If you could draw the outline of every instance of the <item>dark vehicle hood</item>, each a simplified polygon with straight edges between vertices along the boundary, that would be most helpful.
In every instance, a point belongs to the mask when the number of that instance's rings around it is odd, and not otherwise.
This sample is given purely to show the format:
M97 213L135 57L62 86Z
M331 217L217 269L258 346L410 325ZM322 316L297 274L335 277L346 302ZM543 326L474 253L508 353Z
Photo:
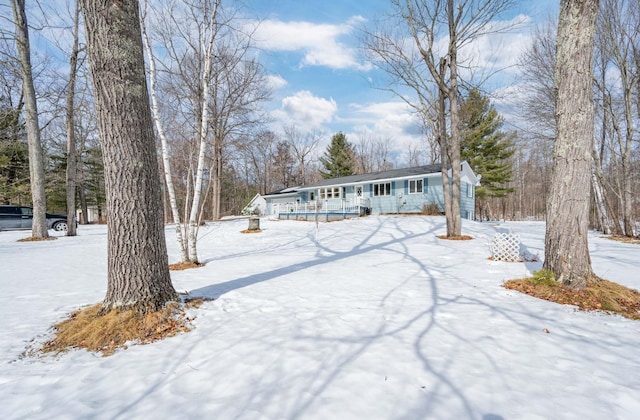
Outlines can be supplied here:
M67 215L59 214L46 213L46 217L49 218L57 218L66 219L67 217Z

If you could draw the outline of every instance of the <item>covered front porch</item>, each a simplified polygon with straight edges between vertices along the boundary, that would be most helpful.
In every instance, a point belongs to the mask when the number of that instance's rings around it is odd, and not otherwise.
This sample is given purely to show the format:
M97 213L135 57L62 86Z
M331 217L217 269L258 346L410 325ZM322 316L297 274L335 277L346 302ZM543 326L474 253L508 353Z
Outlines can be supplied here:
M343 220L349 218L355 218L370 214L370 204L368 199L360 199L351 201L343 200L321 200L317 201L300 203L301 202L276 204L272 205L272 214L281 220L327 221Z

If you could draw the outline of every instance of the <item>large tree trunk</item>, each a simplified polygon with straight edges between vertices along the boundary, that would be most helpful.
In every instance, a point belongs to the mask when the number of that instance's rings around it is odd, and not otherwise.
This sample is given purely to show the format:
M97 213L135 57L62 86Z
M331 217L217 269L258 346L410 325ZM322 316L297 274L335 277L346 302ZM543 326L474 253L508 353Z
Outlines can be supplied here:
M79 24L80 6L76 2L76 7L74 19L73 46L70 58L70 66L69 81L66 102L66 123L67 145L66 191L67 217L67 236L76 236L76 190L77 168L77 158L74 115L74 105L76 78L78 64L79 46L78 34Z
M34 86L30 56L30 50L27 19L26 17L24 0L12 0L12 5L15 22L16 34L16 46L18 51L23 83L23 93L25 104L25 115L29 154L30 183L33 207L32 238L48 238L46 219L46 207L45 184L43 155L40 136L36 95Z
M88 52L95 97L97 120L101 136L105 167L105 181L107 194L108 254L108 289L103 305L104 310L133 307L140 311L157 310L168 301L177 299L177 295L170 280L164 230L159 176L156 158L154 135L144 68L144 63L137 1L103 0L81 0L86 26Z
M558 280L574 288L582 288L594 277L592 270L588 246L590 187L594 125L594 114L592 82L592 58L596 15L598 11L598 0L562 0L558 27L555 78L557 93L556 112L557 132L550 188L546 211L547 221L545 241L545 268L553 272Z

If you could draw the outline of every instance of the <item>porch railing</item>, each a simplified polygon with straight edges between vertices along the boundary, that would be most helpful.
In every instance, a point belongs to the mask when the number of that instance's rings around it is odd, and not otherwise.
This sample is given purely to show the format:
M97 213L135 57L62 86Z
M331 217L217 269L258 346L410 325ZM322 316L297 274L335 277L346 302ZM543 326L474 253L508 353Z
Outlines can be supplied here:
M344 200L329 200L313 202L299 203L294 203L274 204L272 208L272 213L275 215L286 213L330 213L334 212L345 213L359 213L362 207L368 208L370 205L368 199L360 199L358 200L352 200L348 201Z

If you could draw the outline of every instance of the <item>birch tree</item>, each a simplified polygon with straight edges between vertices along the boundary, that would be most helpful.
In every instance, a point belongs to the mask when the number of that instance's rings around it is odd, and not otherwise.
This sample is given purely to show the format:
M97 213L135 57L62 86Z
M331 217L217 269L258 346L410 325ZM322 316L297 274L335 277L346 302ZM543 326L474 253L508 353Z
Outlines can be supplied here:
M29 33L24 0L11 0L14 18L16 47L19 55L20 72L22 77L26 127L29 149L29 160L31 192L33 207L32 238L44 239L48 237L46 218L46 207L44 163L40 134L40 128L38 120L38 110L31 63L31 53L29 41Z
M211 203L211 214L214 219L219 218L221 213L222 180L230 141L243 135L260 120L254 114L260 102L267 98L263 71L257 62L249 56L251 44L250 36L234 27L235 9L223 8L221 0L203 0L190 2L163 2L155 16L156 24L154 28L165 53L162 72L164 77L160 86L166 98L171 98L175 121L182 119L179 123L184 129L180 134L173 130L175 135L184 137L183 146L187 151L185 155L185 173L187 198L184 202L189 261L198 263L196 242L198 230L207 200Z
M134 308L143 312L157 310L169 301L177 299L169 274L161 201L160 180L156 159L154 134L144 67L144 57L137 1L101 0L80 0L85 23L90 71L94 89L97 118L104 154L108 215L108 285L103 307L106 311L117 308Z
M562 0L558 26L555 68L556 108L557 131L550 188L546 210L545 257L544 268L554 272L558 281L578 290L595 279L592 271L588 245L590 189L594 127L594 112L592 82L593 76L592 63L596 17L599 0Z
M187 245L184 240L182 233L179 211L173 182L167 137L161 119L157 95L157 77L156 62L151 43L147 32L145 20L147 13L148 2L145 0L143 12L141 18L142 37L148 63L149 84L153 117L156 129L161 142L162 159L164 172L164 177L168 195L173 222L175 224L176 238L180 252L182 262L189 262L189 257L187 250Z

